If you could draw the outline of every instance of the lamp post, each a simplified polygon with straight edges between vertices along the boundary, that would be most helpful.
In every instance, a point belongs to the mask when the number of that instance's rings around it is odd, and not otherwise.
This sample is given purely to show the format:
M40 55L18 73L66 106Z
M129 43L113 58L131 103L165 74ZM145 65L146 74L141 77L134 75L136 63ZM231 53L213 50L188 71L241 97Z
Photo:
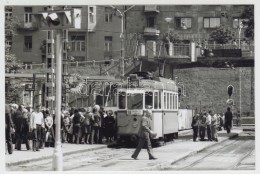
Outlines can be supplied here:
M240 23L238 19L235 19L235 22L237 22L238 34L238 47L240 50L241 46L241 42L240 44L241 36L241 31L243 27L243 22L241 21Z
M53 157L53 169L56 171L62 171L63 169L63 156L61 146L61 132L60 134L61 126L61 94L62 88L61 90L62 80L62 44L61 35L62 31L61 30L57 30L56 37L56 62L56 106L56 110L55 115L56 115L55 119L56 123L55 132L55 147Z
M136 5L133 5L124 11L122 12L114 6L110 5L110 7L114 9L116 13L117 12L119 13L119 17L121 20L121 31L120 35L121 43L121 52L120 50L121 54L120 52L121 62L121 73L120 76L122 81L124 77L124 68L125 70L124 63L125 54L124 47L124 21L125 13L134 7Z

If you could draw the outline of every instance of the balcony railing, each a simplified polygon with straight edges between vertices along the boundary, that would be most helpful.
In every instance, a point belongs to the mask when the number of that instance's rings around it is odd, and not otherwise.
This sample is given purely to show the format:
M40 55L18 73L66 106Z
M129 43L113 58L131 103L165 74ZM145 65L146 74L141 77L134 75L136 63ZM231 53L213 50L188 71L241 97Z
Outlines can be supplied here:
M159 36L160 32L160 30L158 30L155 28L149 27L145 27L144 30L144 36Z
M20 30L30 30L31 31L38 30L38 28L39 28L37 23L35 22L27 23L23 22L23 23L18 24L17 29Z

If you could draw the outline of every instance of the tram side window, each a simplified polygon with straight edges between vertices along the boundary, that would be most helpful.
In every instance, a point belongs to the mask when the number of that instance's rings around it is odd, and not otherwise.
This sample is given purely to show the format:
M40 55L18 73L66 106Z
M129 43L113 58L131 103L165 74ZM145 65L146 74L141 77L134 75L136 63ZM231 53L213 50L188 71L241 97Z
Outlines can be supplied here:
M161 109L161 100L162 94L163 93L159 92L159 96L158 107L159 105L158 109Z
M167 109L167 93L164 93L164 109Z
M170 94L170 109L173 109L173 94Z
M126 93L124 92L120 92L119 95L119 109L125 109L126 105Z
M158 104L158 92L155 92L154 95L154 109L159 109Z
M171 94L167 93L167 109L170 109L170 95Z
M152 109L153 107L153 93L151 92L145 92L145 108L148 109Z
M174 109L177 109L177 95L175 93L174 98Z

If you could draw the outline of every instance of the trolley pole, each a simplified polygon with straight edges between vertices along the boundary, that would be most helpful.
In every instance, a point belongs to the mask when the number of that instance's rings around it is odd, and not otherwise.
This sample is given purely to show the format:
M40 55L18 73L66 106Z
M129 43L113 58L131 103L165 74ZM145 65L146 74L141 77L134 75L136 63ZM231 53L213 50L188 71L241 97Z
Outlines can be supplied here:
M56 123L55 134L55 147L53 155L53 170L58 171L62 171L63 169L63 156L61 146L61 131L60 133L61 127L61 95L62 91L61 87L62 83L62 49L61 30L55 30L57 31L56 36L56 41L55 39L56 45L56 90L56 110L55 115L56 113L55 119Z

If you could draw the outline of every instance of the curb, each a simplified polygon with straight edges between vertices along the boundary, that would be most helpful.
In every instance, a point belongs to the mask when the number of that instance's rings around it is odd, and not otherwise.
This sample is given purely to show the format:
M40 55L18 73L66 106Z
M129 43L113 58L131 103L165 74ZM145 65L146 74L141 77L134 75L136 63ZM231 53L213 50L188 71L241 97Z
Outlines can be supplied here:
M161 170L166 168L176 163L181 160L198 153L208 148L215 146L228 140L234 138L238 137L240 133L235 133L235 134L221 141L217 142L210 146L207 146L196 151L188 152L190 153L185 154L178 158L173 160L169 160L156 165L151 167L147 167L139 169L138 171L145 171L154 170L158 171L156 170Z
M36 157L31 159L18 161L16 162L12 162L6 163L6 166L14 166L23 164L28 163L32 161L39 160L43 160L47 159L52 158L52 156L53 154L48 156L44 156ZM65 152L64 151L63 156L67 156L72 154L76 154L79 153L92 151L102 149L107 148L107 146L104 146L100 147L95 147L87 149L76 150L74 151Z

